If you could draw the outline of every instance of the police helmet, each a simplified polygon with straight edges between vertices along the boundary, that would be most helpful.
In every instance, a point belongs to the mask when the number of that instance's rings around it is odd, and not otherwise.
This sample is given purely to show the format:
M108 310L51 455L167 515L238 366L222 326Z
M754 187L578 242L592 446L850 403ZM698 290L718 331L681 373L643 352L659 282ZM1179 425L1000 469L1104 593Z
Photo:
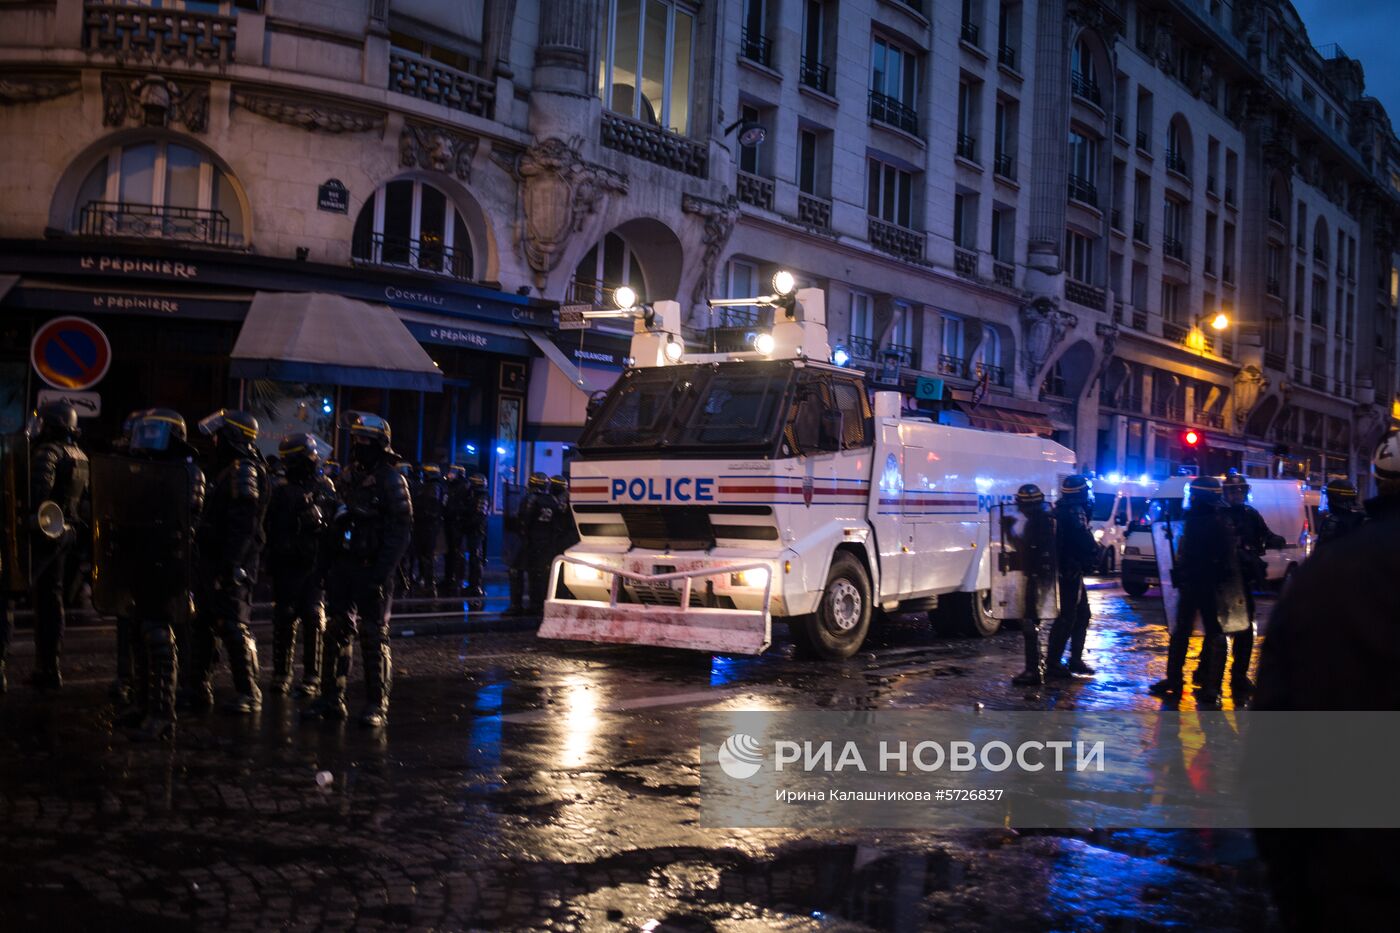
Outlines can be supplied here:
M32 420L33 434L38 435L47 434L70 437L75 437L79 432L77 410L72 404L64 400L53 400L39 405Z
M471 474L468 481L471 486L475 488L484 489L487 484L487 479L485 475L479 472Z
M1089 502L1092 498L1092 485L1089 479L1081 474L1069 474L1061 481L1060 488L1061 498L1072 501L1079 500Z
M176 448L187 448L187 428L183 417L172 409L154 408L133 413L129 418L127 430L129 451L138 452L163 452Z
M1329 481L1324 490L1326 511L1346 510L1354 507L1358 494L1356 487L1349 481L1341 479Z
M441 474L441 468L435 464L424 464L421 469L425 480L431 480L440 478Z
M554 475L549 478L549 488L552 493L566 492L568 488L568 481L561 475Z
M528 478L528 488L531 490L541 491L545 490L548 484L548 476L542 472L532 472Z
M1235 469L1231 469L1227 474L1222 485L1223 491L1227 497L1234 493L1239 493L1241 497L1247 496L1250 490L1250 486L1246 478Z
M447 467L445 471L446 478L450 481L458 481L465 478L465 470L461 465L453 464Z
M1188 488L1191 506L1217 504L1221 501L1222 485L1220 481L1214 477L1208 476L1198 476L1192 480Z
M278 454L284 461L305 460L315 464L325 461L331 451L330 444L311 433L293 433L283 437L279 443Z
M1392 484L1400 484L1400 430L1391 430L1379 442L1372 457L1372 474L1379 483Z
M391 428L386 419L374 414L357 411L347 411L344 418L344 423L349 432L352 442L371 443L386 451L391 450Z
M1015 495L1017 506L1031 506L1043 504L1045 500L1044 494L1037 484L1030 483L1020 486Z
M207 436L225 441L237 446L250 446L257 441L259 427L256 418L248 412L234 409L220 409L201 420L198 424L199 431Z

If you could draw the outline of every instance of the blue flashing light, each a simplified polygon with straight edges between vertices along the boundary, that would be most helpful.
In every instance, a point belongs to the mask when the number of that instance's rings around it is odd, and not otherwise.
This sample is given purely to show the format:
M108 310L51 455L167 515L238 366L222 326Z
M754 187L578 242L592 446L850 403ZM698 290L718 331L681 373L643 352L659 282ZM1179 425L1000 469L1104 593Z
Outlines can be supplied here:
M1106 478L1108 483L1112 485L1121 485L1125 480L1122 474L1114 472L1116 473L1110 473Z
M324 414L329 415L333 414L333 405L332 400L328 397L323 397L321 402L322 406L322 410Z
M470 443L466 443L465 448L466 452L470 454L475 454L479 451L475 444Z
M505 456L507 452L503 446L497 446L496 451L497 455L501 456Z
M850 362L850 355L848 350L843 346L839 345L833 349L831 360L837 367L844 367Z

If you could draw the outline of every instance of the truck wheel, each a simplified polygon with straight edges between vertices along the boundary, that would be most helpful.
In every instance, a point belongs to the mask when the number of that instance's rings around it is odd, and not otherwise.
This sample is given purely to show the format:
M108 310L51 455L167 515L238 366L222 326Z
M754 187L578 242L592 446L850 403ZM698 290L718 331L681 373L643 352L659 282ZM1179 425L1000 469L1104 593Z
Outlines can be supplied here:
M838 553L833 560L817 611L803 619L793 629L801 647L808 653L824 660L841 660L851 657L860 647L868 632L872 616L871 586L867 573L858 560L846 553Z
M970 593L962 592L951 593L940 597L939 607L932 615L936 631L940 634L955 636L988 637L996 634L1000 629L1001 621L991 616L991 590L984 590Z
M1126 594L1133 597L1139 597L1145 594L1149 588L1146 579L1138 577L1125 575L1122 579L1121 584Z

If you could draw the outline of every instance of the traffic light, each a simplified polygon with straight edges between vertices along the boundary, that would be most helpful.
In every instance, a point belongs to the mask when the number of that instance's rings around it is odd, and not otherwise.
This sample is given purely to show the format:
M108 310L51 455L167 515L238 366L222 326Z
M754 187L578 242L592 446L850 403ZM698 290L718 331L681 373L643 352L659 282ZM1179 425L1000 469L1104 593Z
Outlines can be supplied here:
M1182 437L1187 447L1194 449L1198 447L1201 439L1200 435L1194 430L1187 430Z

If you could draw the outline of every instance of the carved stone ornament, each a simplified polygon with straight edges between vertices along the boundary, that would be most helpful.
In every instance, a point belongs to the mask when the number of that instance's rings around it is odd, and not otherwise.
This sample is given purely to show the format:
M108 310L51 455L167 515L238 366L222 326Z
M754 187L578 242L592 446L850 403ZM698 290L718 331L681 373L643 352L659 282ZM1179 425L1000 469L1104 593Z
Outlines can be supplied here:
M106 74L102 78L104 116L103 121L105 126L121 126L131 123L145 126L166 127L182 124L191 133L205 132L208 123L209 95L209 82L173 81L154 73L141 78L128 78L120 75Z
M273 93L238 89L234 93L234 103L244 109L271 120L309 130L334 134L360 132L378 132L382 137L385 125L385 113L357 109L315 99L289 97Z
M704 250L701 263L701 273L692 291L691 299L692 305L702 304L710 297L715 269L739 216L739 203L736 196L727 193L724 201L715 201L687 194L682 196L682 210L686 213L695 214L702 218L704 226L703 238Z
M46 101L76 92L81 85L78 76L58 75L8 75L0 75L0 104L30 103Z
M1117 325L1101 322L1095 325L1095 334L1101 338L1101 351L1099 365L1092 386L1101 383L1113 361L1117 343L1120 332Z
M1020 315L1026 372L1030 374L1038 374L1055 349L1078 323L1077 317L1072 313L1060 309L1050 297L1041 297L1022 307Z
M543 287L545 276L556 267L572 234L581 231L588 217L595 213L601 201L609 194L626 194L630 185L627 176L584 160L579 150L583 140L576 138L568 142L558 138L547 138L524 150L494 153L492 158L516 179L518 193L517 239L524 256L536 276L537 283Z
M452 175L464 181L469 181L471 176L471 163L480 142L477 138L426 125L406 123L400 135L400 166L408 168L417 167Z
M1252 363L1244 366L1235 374L1233 394L1235 420L1239 430L1243 431L1251 413L1269 387L1269 380L1262 370Z

